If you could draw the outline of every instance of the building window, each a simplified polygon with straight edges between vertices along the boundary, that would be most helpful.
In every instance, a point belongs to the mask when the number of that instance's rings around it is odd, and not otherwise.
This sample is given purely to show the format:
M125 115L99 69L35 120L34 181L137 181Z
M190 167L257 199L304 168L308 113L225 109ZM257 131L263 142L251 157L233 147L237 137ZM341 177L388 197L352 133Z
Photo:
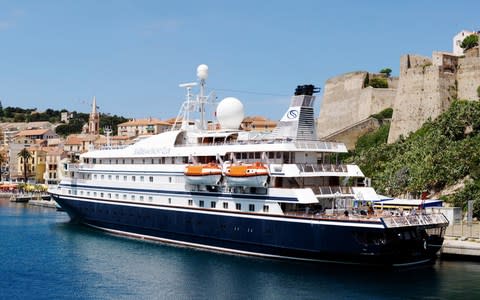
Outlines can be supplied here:
M241 210L241 203L236 203L236 210Z
M255 204L249 204L249 211L253 212L254 210L255 212Z
M216 208L216 202L213 202L212 200L210 207L211 205L211 208Z
M193 205L193 200L192 199L188 199L188 205L191 206Z
M205 201L201 200L199 202L199 207L204 207L204 202Z
M268 213L269 211L269 206L268 205L264 205L263 208L263 212Z
M223 202L223 207L224 209L228 209L228 202Z

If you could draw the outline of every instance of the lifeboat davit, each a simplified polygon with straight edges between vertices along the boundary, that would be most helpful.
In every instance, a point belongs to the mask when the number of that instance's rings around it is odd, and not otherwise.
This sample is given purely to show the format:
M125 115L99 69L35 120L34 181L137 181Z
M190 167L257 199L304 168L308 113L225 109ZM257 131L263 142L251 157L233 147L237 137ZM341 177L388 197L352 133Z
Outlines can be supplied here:
M264 164L259 162L256 162L252 164L235 164L227 167L225 174L228 185L233 186L260 187L266 187L269 174L268 169Z
M184 173L187 183L197 185L216 185L221 181L222 171L219 165L215 163L207 163L209 164L188 165L185 169Z

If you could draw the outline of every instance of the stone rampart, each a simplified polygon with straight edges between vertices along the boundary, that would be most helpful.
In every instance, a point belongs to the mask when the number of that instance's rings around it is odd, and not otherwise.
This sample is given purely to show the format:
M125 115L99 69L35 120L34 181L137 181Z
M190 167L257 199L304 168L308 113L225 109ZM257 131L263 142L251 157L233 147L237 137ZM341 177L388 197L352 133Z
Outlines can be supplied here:
M331 135L333 133L366 119L373 114L378 113L387 108L391 107L396 94L396 90L392 88L380 88L364 87L366 77L370 75L368 72L359 71L345 74L331 78L326 83L324 89L324 94L319 117L317 121L317 135L321 138ZM389 84L397 86L397 79L389 79Z

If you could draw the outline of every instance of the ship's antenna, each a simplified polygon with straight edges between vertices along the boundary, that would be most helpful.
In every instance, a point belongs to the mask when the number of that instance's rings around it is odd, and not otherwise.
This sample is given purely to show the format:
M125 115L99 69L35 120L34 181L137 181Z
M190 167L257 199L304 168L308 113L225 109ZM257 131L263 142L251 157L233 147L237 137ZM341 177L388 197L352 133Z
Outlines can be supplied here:
M193 100L192 99L192 87L196 86L198 84L195 82L190 82L192 83L187 83L179 84L179 87L184 88L187 90L186 101L183 105L181 110L183 111L183 114L181 122L182 122L181 128L184 129L189 125L190 119L190 112L195 104ZM180 113L175 121L175 123L173 127L174 128L179 120L180 114L182 113Z
M204 64L202 64L197 67L197 76L200 81L200 93L199 97L200 109L200 118L201 116L200 125L200 129L204 130L206 129L205 118L205 102L206 104L205 89L206 80L208 77L208 66Z

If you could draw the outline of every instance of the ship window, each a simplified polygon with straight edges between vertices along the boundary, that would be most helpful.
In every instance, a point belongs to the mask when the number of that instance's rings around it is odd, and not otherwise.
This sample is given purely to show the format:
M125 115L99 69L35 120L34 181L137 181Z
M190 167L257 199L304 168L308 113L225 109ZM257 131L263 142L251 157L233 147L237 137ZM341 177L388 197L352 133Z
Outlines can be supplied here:
M124 160L123 158L122 163L125 164L125 159Z
M281 158L281 152L276 152L276 158L279 159Z
M151 160L151 164L154 164L154 159L152 158Z
M131 195L131 200L135 200L135 195Z
M269 159L274 159L274 157L275 153L273 152L269 152L268 155Z
M84 192L82 191L80 191L80 195L83 195Z
M153 182L153 176L150 176L149 178L149 182Z
M216 208L216 202L212 201L210 205L211 208Z
M93 158L93 162L95 165L96 162L96 158Z
M248 154L248 158L251 159L255 158L254 157L254 153L252 152L251 152Z
M115 198L118 199L119 198L119 194L115 194Z
M71 190L68 190L68 194L71 194Z
M104 179L104 175L101 175L101 179L103 180Z
M172 181L172 177L169 177L169 183L173 182Z
M90 196L90 192L88 190L87 192L87 196Z
M199 207L204 207L204 202L205 201L201 200L199 202Z
M241 210L241 203L236 203L236 210Z
M124 181L127 181L127 176L123 176Z
M223 207L224 209L228 209L228 202L223 202Z
M149 196L148 199L149 202L152 202L153 201L153 197L151 196Z
M144 196L140 196L140 201L143 201L144 200Z
M134 164L134 159L131 159L131 164Z
M136 179L135 176L132 176L132 180L134 183Z
M118 164L118 159L116 159L115 163Z
M127 195L125 194L123 194L123 199L126 200L127 199Z
M145 159L142 159L142 163L145 164Z
M255 211L255 204L249 204L249 211Z
M112 178L112 176L110 175L108 175L108 179L111 180Z
M119 175L116 175L116 179L118 182L119 179Z
M109 198L111 198L111 193L108 193L107 196Z
M263 208L263 212L268 213L269 211L269 206L268 205L264 205Z
M168 203L171 204L171 198L168 198Z
M262 153L258 152L253 153L255 154L255 159L260 159L261 158L261 154Z
M97 192L94 192L93 195L96 196L97 196Z
M109 158L109 164L113 163L112 162L111 158L110 160Z
M191 206L193 205L193 200L192 199L188 199L188 205Z
M140 176L140 181L143 182L144 180L144 176Z
M95 179L97 179L97 175L95 173L94 178Z
M102 160L100 158L99 163L100 164L102 164Z
M100 193L100 197L104 197L104 193L102 193L104 192Z

